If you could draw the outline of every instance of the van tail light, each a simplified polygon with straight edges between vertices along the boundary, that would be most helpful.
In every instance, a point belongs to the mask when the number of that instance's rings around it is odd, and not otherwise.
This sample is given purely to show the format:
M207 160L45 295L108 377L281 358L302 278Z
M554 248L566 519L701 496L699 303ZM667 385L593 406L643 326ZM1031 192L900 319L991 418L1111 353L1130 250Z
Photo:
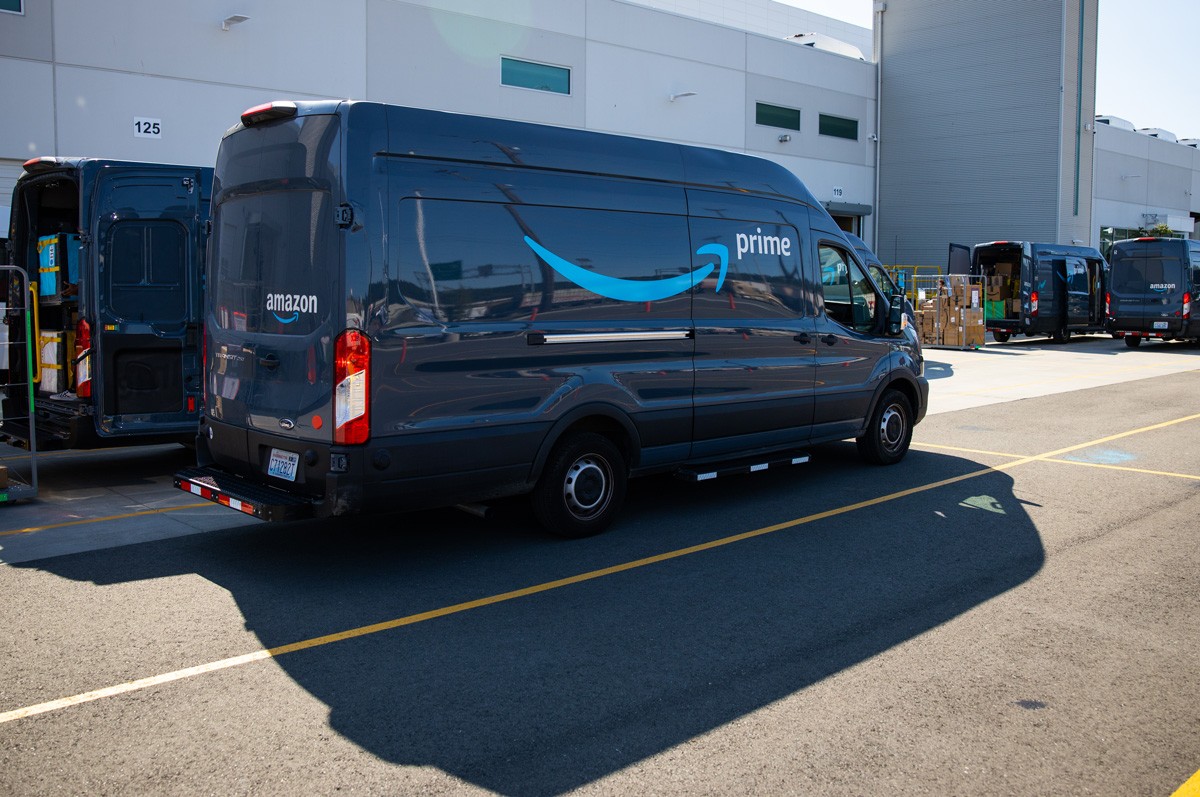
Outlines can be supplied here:
M90 370L91 340L90 324L84 319L80 318L76 325L74 353L76 383L75 390L77 398L92 398L92 387Z
M1111 293L1106 291L1105 296L1105 317L1112 319L1111 304Z
M1190 292L1185 292L1183 299L1183 310L1182 315L1183 319L1190 319L1191 303L1191 299Z
M1038 315L1038 306L1039 300L1037 291L1032 291L1030 297L1030 310L1029 315L1034 316Z
M366 442L369 436L369 402L370 341L360 330L348 329L341 333L335 341L334 382L334 428L333 439L335 444L361 444Z

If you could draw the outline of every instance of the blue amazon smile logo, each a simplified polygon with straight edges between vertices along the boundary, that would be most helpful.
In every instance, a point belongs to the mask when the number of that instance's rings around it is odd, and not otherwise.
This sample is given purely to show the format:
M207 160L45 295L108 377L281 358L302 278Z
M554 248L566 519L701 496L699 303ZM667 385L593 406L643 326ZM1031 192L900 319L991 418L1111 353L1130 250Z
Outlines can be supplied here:
M526 235L523 240L537 255L557 272L572 282L596 294L619 301L644 302L659 300L682 293L698 284L718 268L715 262L711 262L689 273L657 280L635 280L612 277L590 271L568 261L542 246ZM698 255L714 255L719 259L719 272L716 289L720 291L727 273L729 256L728 247L720 244L706 244L695 250Z

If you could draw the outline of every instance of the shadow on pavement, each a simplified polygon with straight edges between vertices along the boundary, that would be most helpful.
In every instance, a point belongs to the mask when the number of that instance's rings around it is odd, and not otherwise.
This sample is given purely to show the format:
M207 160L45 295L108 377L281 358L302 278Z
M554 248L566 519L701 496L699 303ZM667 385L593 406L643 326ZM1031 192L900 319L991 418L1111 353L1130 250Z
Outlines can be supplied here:
M1037 531L1012 491L1011 476L994 473L687 556L429 621L279 657L273 662L328 708L331 728L384 761L433 766L500 794L556 794L580 786L713 730L904 642L1026 581L1042 567L1044 553ZM229 591L264 646L270 647L523 588L793 519L981 469L974 461L913 450L904 468L864 468L853 455L853 444L822 447L819 467L731 480L722 490L651 478L634 483L622 522L605 536L570 543L545 538L520 511L486 522L452 511L238 528L22 564L74 580L106 585L192 572Z

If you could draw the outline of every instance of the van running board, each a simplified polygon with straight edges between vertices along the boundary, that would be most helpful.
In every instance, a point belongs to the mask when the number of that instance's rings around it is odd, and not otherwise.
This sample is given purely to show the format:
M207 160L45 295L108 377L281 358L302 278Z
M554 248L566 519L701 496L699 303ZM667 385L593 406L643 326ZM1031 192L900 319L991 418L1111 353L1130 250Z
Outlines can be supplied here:
M808 462L810 458L807 453L789 452L770 456L720 463L714 463L707 466L682 468L674 472L676 477L686 481L697 482L710 480L725 476L755 473Z

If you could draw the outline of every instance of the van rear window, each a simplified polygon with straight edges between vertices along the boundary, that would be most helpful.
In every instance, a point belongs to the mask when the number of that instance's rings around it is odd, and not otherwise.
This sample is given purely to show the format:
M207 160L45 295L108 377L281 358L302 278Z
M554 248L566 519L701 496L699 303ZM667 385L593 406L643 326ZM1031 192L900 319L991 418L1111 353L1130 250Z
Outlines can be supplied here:
M323 326L340 294L340 270L333 192L338 180L338 116L316 115L234 132L221 143L215 178L208 300L212 321L220 328L254 333L306 335Z

